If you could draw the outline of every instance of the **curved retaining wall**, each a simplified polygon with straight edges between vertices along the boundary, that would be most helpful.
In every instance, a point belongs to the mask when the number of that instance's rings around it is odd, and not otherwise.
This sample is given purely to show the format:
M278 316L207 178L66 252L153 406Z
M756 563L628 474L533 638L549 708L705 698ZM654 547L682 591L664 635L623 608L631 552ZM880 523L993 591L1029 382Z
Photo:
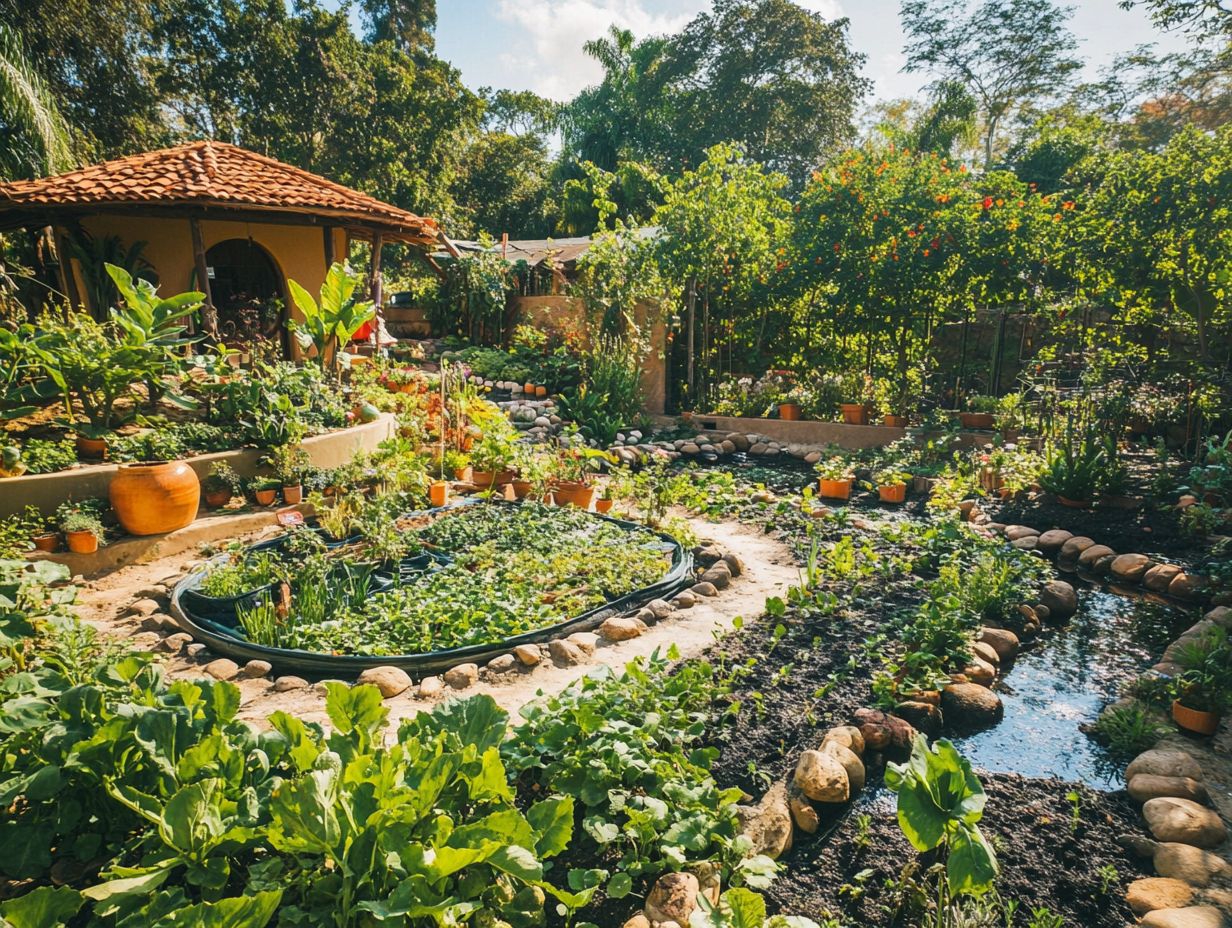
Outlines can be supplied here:
M52 473L0 479L0 518L19 512L27 505L35 505L46 515L54 514L56 507L64 500L107 496L110 483L118 468L117 464L103 463L77 467ZM371 451L396 432L396 417L386 412L375 421L307 438L301 443L314 466L325 468L337 467L348 462L357 451ZM184 459L203 480L214 462L225 461L242 476L253 476L257 473L259 459L265 450L245 448L236 450L200 454Z

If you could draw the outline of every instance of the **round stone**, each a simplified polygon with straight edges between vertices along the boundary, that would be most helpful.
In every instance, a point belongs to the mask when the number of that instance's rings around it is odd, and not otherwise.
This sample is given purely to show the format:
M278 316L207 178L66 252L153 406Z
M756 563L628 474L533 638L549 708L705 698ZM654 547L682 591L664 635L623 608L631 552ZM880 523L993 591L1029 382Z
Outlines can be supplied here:
M443 676L443 680L446 684L455 689L464 689L475 684L478 680L478 666L474 663L468 662L456 666L446 671Z
M373 668L368 668L361 672L356 683L373 685L377 687L384 699L392 698L404 692L411 686L412 682L408 674L399 668L391 666L381 666Z

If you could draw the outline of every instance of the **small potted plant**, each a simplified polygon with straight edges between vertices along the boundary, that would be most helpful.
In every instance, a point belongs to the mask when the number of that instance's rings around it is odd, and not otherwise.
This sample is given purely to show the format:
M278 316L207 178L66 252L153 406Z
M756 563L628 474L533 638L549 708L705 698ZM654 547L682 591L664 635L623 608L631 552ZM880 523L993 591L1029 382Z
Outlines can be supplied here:
M553 491L556 503L560 505L571 505L588 510L592 507L595 494L593 477L604 461L611 460L605 452L583 447L563 448L557 458L557 477Z
M1026 409L1026 395L1021 392L1010 392L999 399L997 409L997 425L1005 442L1010 443L1017 442L1023 425L1025 421Z
M0 450L0 478L17 477L25 473L28 465L23 461L22 450L18 445L9 445Z
M886 503L904 503L906 496L908 481L913 479L911 475L894 467L888 467L877 471L874 475L874 480L877 486L880 501Z
M442 480L444 474L451 473L454 479L463 482L471 482L473 475L473 470L468 455L458 450L450 448L446 450L442 458Z
M999 407L999 399L993 396L977 394L971 394L966 397L964 410L959 412L960 422L963 428L981 430L992 429L996 420L996 413Z
M1052 452L1043 471L1039 477L1039 483L1042 488L1054 494L1061 504L1071 508L1089 508L1099 485L1104 461L1104 451L1097 442L1087 439L1077 441L1070 435Z
M475 443L470 454L471 466L471 482L482 489L490 489L512 483L514 476L513 465L515 456L514 449L517 434L504 418L485 423L481 437Z
M303 497L302 479L304 473L310 465L310 458L303 448L295 444L286 444L277 447L269 454L262 459L262 463L271 468L282 491L284 502L288 505L295 505L301 502Z
M819 478L819 495L825 498L846 500L850 498L854 473L853 469L846 459L839 455L833 455L818 462L815 468Z
M810 401L809 391L804 385L796 383L783 395L778 407L779 419L787 421L799 421L802 417L802 410Z
M1216 626L1200 637L1182 642L1177 649L1176 662L1182 669L1174 681L1175 698L1172 704L1172 718L1184 729L1202 735L1213 735L1217 729L1223 713L1232 701L1232 642L1226 629Z
M217 461L211 467L210 473L202 485L202 490L205 503L210 509L219 509L225 507L234 496L242 494L242 480L230 465L224 461Z
M263 506L273 505L276 499L277 493L281 483L277 478L269 476L259 476L251 479L248 484L248 488L257 504Z
M843 376L843 392L846 402L839 403L844 424L861 425L868 424L869 407L874 388L874 381L868 373L853 373Z
M92 512L78 509L69 513L59 523L70 552L81 554L94 554L105 537L105 529L98 515Z
M57 420L64 424L69 425L74 431L77 451L80 458L86 460L100 460L106 457L109 439L115 435L111 428L97 425L88 421L79 421L67 422L63 420Z

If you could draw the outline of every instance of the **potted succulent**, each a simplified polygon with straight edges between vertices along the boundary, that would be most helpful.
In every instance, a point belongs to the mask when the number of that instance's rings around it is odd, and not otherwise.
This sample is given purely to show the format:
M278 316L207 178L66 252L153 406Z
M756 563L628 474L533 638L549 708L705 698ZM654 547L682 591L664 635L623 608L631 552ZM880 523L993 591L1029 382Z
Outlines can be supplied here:
M999 399L993 396L975 394L971 394L966 397L964 410L959 412L960 423L964 429L992 429L996 420L995 414L999 406Z
M887 503L901 503L905 501L908 481L913 480L912 475L893 467L886 467L874 473L874 479L878 489L880 501Z
M854 472L849 462L839 455L833 455L828 458L819 461L815 468L819 478L819 495L824 498L845 500L850 498Z
M285 444L274 448L261 462L271 468L281 489L284 501L288 505L295 505L301 502L303 497L303 475L311 463L308 454L299 445Z
M202 488L205 504L212 509L219 509L226 506L234 496L241 494L243 485L241 479L231 466L223 460L215 463L211 466L210 473L202 484Z
M1089 508L1100 481L1104 458L1104 451L1097 442L1087 439L1076 442L1070 434L1065 442L1054 449L1039 479L1040 486L1055 495L1061 504L1071 508Z
M76 510L64 516L60 523L60 527L70 551L80 554L91 554L97 551L100 543L105 537L105 530L98 515L84 510Z
M1177 648L1176 662L1182 669L1174 681L1175 698L1172 704L1172 718L1184 729L1202 735L1214 735L1224 711L1232 704L1232 642L1226 629L1216 626L1200 637L1183 641Z
M277 493L281 483L277 478L268 476L259 476L251 479L248 484L248 488L257 504L263 506L273 505L276 499Z

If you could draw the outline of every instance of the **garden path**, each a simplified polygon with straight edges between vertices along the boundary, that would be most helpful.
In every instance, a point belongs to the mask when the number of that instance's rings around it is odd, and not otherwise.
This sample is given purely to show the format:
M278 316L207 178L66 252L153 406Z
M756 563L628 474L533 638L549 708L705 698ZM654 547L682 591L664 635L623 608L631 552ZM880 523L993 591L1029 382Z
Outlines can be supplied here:
M730 630L737 615L751 621L762 614L767 597L786 595L787 588L800 580L790 549L755 526L732 521L714 522L696 518L689 520L696 535L740 556L745 573L715 598L701 598L693 609L679 610L637 638L613 644L601 638L593 656L585 663L562 667L545 658L540 665L489 678L461 691L446 689L446 695L488 693L511 714L540 694L558 692L580 677L604 665L618 670L631 659L675 646L684 657L699 655L713 640L715 634ZM110 636L126 639L128 645L159 651L167 647L162 643L168 633L178 631L170 617L157 610L145 615L131 612L135 603L165 604L164 586L170 586L200 561L196 557L183 555L148 564L131 566L83 585L80 601L82 617ZM282 710L307 721L326 721L324 692L312 686L278 693L272 685L277 671L268 678L235 680L243 693L240 717L261 724L273 711ZM385 701L393 721L412 716L432 703L415 697L416 686ZM173 678L201 678L201 660L165 652L164 665Z

